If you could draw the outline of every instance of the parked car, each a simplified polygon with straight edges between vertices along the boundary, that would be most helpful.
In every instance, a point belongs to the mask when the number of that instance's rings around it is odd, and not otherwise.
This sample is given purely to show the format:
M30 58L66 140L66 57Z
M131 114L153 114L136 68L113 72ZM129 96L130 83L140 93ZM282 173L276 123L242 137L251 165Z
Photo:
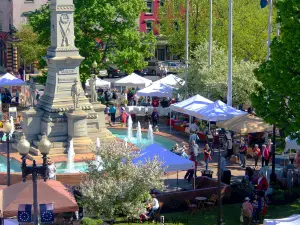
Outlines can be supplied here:
M118 77L126 76L127 74L125 72L121 72L115 65L110 65L107 70L107 73L109 78Z
M160 75L161 71L160 70L160 63L157 61L148 61L148 67L147 65L148 74L153 75L153 76Z
M166 63L168 70L168 74L177 74L182 67L183 69L183 64L182 64L178 62L166 62Z
M100 70L99 73L98 77L107 77L108 75L108 74L107 70Z
M142 69L138 70L134 70L134 74L135 73L141 76L146 76L148 73L148 69Z

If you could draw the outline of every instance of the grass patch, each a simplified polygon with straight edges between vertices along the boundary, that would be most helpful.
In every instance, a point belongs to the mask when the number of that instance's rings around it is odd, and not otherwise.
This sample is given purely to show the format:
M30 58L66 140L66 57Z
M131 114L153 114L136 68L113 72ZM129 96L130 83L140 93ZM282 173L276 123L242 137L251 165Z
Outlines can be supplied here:
M218 217L217 218L218 213L217 209L213 212L204 212L202 213L198 211L195 215L191 215L187 212L171 213L166 214L162 214L165 218L165 224L172 225L170 224L183 225L197 225L201 224L206 225L216 225ZM267 210L267 214L265 218L272 219L276 219L288 217L294 214L300 214L300 199L291 204L282 206L270 206ZM236 204L234 205L224 205L222 214L223 218L223 225L238 225L240 224L239 220L241 211L241 204ZM123 225L130 224L130 222L119 221L118 224ZM141 224L137 221L131 221L131 224ZM144 223L147 224L148 222Z

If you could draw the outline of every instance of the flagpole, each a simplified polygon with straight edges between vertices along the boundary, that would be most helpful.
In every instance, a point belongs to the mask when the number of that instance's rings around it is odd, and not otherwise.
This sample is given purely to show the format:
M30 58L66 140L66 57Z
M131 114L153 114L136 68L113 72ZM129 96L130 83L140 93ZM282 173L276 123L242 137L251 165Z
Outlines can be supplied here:
M273 5L273 1L271 0L269 0L269 11L268 26L268 49L267 60L271 59L270 58L271 51L270 47L271 43L272 25L272 15Z
M185 48L186 46L185 55L185 98L188 98L188 84L187 80L188 76L188 65L189 49L189 0L186 0L186 39Z
M209 68L212 64L212 37L213 39L212 34L212 14L213 0L210 0L210 15L209 30L209 60L208 62Z
M229 11L228 28L228 87L227 100L227 104L228 106L232 106L232 24L233 4L233 0L229 0Z

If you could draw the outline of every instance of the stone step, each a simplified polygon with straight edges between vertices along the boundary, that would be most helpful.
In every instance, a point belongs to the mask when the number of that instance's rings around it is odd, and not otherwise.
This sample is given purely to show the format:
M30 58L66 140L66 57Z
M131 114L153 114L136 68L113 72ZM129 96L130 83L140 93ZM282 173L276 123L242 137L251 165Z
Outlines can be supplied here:
M67 136L59 136L55 137L48 137L48 140L51 142L65 142L69 139L68 138ZM39 140L43 139L42 138L42 135L38 135Z
M51 155L58 154L65 154L65 153L67 149L65 148L51 148L49 154L51 158Z

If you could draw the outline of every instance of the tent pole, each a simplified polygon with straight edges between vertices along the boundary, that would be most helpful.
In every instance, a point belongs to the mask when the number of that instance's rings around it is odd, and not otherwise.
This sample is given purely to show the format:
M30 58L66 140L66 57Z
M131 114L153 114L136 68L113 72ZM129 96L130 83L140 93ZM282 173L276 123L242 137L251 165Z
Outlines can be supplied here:
M195 189L196 185L195 186L196 178L196 167L195 165L194 172L194 181L193 188L195 191L196 187Z
M178 169L177 172L177 186L176 190L178 191Z
M170 107L170 115L169 119L170 117L169 126L169 131L171 135L171 118L172 120L171 113L172 111Z

